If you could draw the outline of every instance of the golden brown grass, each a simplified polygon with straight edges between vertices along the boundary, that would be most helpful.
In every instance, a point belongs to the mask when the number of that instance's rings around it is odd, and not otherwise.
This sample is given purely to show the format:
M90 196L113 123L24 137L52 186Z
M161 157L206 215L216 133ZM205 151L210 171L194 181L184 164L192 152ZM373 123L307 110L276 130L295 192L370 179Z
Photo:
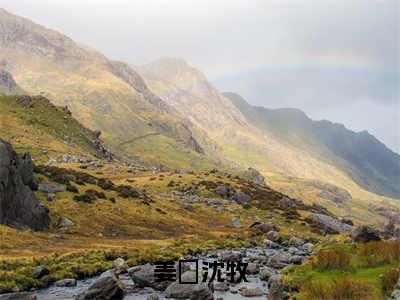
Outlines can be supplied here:
M398 268L392 268L386 271L382 274L381 281L383 293L386 295L390 294L394 288L400 277L400 267Z
M359 280L355 280L348 277L343 277L328 283L317 281L312 281L304 284L301 288L301 292L305 299L310 300L374 300L378 300L377 296L371 295L371 291L372 287L368 284Z
M317 253L313 258L311 263L313 268L325 270L339 269L350 270L351 268L351 255L347 252L343 250L339 249L331 249L327 250L322 250Z
M384 242L381 241L377 242L372 242L365 244L360 245L360 249L359 252L363 259L363 263L368 266L375 266L383 264L398 263L400 264L400 241L394 241Z

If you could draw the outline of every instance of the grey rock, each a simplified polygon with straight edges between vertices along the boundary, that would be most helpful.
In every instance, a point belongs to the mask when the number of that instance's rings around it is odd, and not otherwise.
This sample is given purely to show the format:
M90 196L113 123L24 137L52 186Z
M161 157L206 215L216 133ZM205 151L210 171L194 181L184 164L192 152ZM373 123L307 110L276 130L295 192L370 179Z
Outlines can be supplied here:
M244 287L246 288L240 289L239 293L244 297L259 297L264 295L264 291L260 288L258 287L254 288L248 287Z
M262 269L261 267L260 273L259 275L261 280L266 281L272 276L277 274L277 271L276 273L275 269L268 267L263 267Z
M324 231L328 233L335 234L353 230L353 226L343 223L338 219L327 215L321 214L311 214L307 219L307 221L315 224L319 226Z
M239 190L237 190L234 199L238 204L244 204L248 203L252 200L250 196L243 192Z
M147 296L146 300L159 300L159 296L156 294L152 294L148 296Z
M209 286L205 283L189 284L180 283L177 281L168 286L165 292L166 297L178 299L204 300L209 300L213 299L213 294ZM196 279L196 273L191 271L186 271L182 276L182 282L194 282Z
M294 264L301 264L303 260L303 256L295 255L294 255L290 257L289 262L289 263Z
M219 195L225 198L228 198L232 196L234 192L233 188L229 185L219 185L218 187L217 185L215 192Z
M232 219L232 225L236 228L242 228L242 226L240 221L241 220L235 217L233 218Z
M223 262L234 261L236 262L239 261L243 258L243 254L239 251L231 251L227 250L229 251L223 251L218 254L219 260Z
M102 299L107 300L114 300L123 299L124 293L122 287L122 283L118 280L116 276L110 272L106 275L102 276L93 282L87 290L83 293L77 297L77 300L98 300Z
M0 300L37 300L37 298L33 293L27 292L20 292L16 293L9 293L0 295Z
M272 241L268 239L265 239L264 242L264 246L267 248L272 249L276 249L280 248L280 245L279 244Z
M146 264L147 265L143 265L130 268L128 270L129 275L137 286L142 288L147 287L151 287L157 290L164 290L168 287L167 286L172 282L166 281L157 282L154 273L155 267L154 265Z
M225 282L213 282L213 287L214 291L222 291L222 292L230 290L229 289L229 285Z
M77 281L75 279L71 278L69 278L65 279L59 280L55 282L55 285L59 287L72 287L77 285Z
M313 247L314 247L314 244L310 243L305 243L302 247L303 250L309 252L311 252Z
M34 230L43 230L48 228L50 221L47 208L37 199L32 190L33 184L33 176L30 157L29 155L18 156L10 144L0 139L0 224L12 226L27 226Z
M255 263L251 263L251 262L247 264L246 272L249 274L257 274L259 271L258 265Z
M289 246L300 247L304 245L305 243L305 241L299 238L293 236L289 239L288 244Z
M64 227L71 227L75 226L75 223L69 219L65 217L61 217L59 224L59 226Z
M61 192L66 190L66 186L65 185L61 185L55 184L48 183L44 184L39 184L38 189L40 191L50 193L56 193Z
M265 178L259 171L255 169L250 167L247 171L246 174L250 179L250 181L257 185L266 186Z
M270 240L274 242L278 242L280 240L280 236L279 232L273 230L268 232L267 231L266 237Z
M124 259L120 258L118 258L113 261L113 265L116 272L116 274L121 274L126 272L129 267L128 266Z

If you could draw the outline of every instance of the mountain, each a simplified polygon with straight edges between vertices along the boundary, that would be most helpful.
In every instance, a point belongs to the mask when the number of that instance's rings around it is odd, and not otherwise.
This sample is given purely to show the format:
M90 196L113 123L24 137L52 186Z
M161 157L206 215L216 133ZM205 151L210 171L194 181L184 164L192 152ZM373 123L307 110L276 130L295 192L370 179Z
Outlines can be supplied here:
M232 93L224 93L245 116L248 121L258 128L269 133L282 142L310 152L320 159L333 164L348 174L355 182L368 191L383 195L400 198L400 156L389 149L382 143L366 131L356 132L346 129L343 125L325 121L313 121L300 110L288 108L280 109L270 109L250 105L239 95Z
M20 87L29 94L45 96L57 105L67 106L75 117L87 127L102 132L102 137L114 152L127 159L145 161L150 164L163 164L175 167L189 167L202 164L207 165L208 159L203 154L202 142L206 135L199 130L193 128L192 124L175 110L150 91L140 76L127 64L110 60L97 51L79 45L69 38L55 31L39 25L0 9L0 54L1 68L11 74Z

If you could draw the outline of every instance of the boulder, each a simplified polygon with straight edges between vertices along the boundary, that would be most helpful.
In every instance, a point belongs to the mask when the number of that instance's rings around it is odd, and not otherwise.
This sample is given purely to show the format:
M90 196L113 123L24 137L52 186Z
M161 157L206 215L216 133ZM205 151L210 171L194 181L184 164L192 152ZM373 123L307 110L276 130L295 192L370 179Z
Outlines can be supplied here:
M301 264L303 260L303 256L298 255L294 255L289 258L289 263L294 264Z
M167 298L181 299L202 300L209 300L213 299L213 292L206 283L179 283L179 280L166 287L165 294ZM196 282L196 273L191 271L186 271L182 276L182 282Z
M167 287L171 282L169 281L163 281L157 282L154 273L155 267L154 265L146 264L147 265L136 266L128 269L128 272L130 276L136 285L137 286L141 288L148 287L155 288L153 289L160 290L165 290Z
M37 298L33 293L29 292L19 292L17 293L13 293L1 294L0 296L0 300L37 300Z
M290 246L298 247L302 247L305 243L305 241L299 238L293 236L289 239L288 244Z
M302 247L303 250L309 252L311 252L313 247L314 247L314 244L309 242L307 243L305 243Z
M241 261L241 260L243 257L242 253L238 251L225 251L218 253L219 260L223 262L233 261L238 262L236 261Z
M218 187L217 185L215 192L219 195L225 198L230 198L234 193L234 192L233 188L229 185L219 185Z
M59 287L72 287L77 285L77 283L76 279L70 278L65 278L67 279L62 279L55 282L55 285Z
M277 274L277 271L276 273L275 269L268 267L262 267L260 271L260 275L259 275L261 280L265 281L269 280L270 277Z
M330 234L335 234L342 233L347 231L351 231L353 230L353 226L343 223L338 219L327 215L314 213L309 216L306 220L308 222L317 226L323 231Z
M242 228L242 226L240 220L240 219L234 217L233 219L232 217L232 225L236 228Z
M69 219L65 217L61 217L59 222L59 226L62 227L71 227L75 226L75 223Z
M279 244L272 241L268 239L266 239L265 238L264 243L265 248L272 249L277 249L281 247Z
M278 250L269 258L268 262L268 266L270 266L274 268L283 268L287 266L290 262L290 260L291 256L285 252Z
M34 230L43 230L48 228L50 221L48 209L37 199L32 190L34 187L32 168L32 163L29 155L18 156L10 144L0 139L0 224L12 226L27 226Z
M280 240L280 236L279 232L273 230L268 232L267 231L266 237L270 240L274 242L278 242Z
M118 258L113 261L113 264L116 274L121 274L126 272L129 267L128 266L124 259L120 258Z
M238 204L245 204L251 202L251 197L245 193L239 190L237 190L234 199Z
M381 240L379 231L378 231L367 225L363 225L363 226L358 227L353 231L352 236L352 241L355 242L364 243L372 241L377 241Z
M105 275L100 277L92 283L88 289L83 293L77 297L77 300L97 300L101 299L108 300L114 300L123 299L124 293L122 288L122 284L112 272L109 272Z
M148 296L147 296L146 300L159 300L159 296L156 294L154 293L152 294Z
M66 190L66 186L64 185L53 184L49 183L44 183L46 184L39 184L38 186L38 190L43 192L52 193L56 193L61 192Z
M255 263L249 262L246 269L246 273L251 274L257 274L259 271L258 265Z
M229 285L225 282L213 282L213 287L214 291L220 291L224 292L229 290Z
M264 295L264 291L260 288L259 287L253 288L249 287L245 287L241 289L240 290L239 292L241 296L246 297L260 297Z
M259 171L255 169L250 167L247 171L246 174L249 178L251 182L257 185L266 186L265 178Z

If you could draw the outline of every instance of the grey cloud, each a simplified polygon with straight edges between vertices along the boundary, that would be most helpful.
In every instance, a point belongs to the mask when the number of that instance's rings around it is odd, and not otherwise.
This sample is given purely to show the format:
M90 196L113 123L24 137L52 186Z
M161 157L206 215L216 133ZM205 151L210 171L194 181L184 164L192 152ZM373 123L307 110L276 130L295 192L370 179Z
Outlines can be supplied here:
M290 106L300 108L315 118L324 118L342 122L351 129L367 129L396 151L400 152L398 123L400 118L398 106L399 100L399 2L395 0L235 0L135 0L89 0L85 1L71 0L3 0L1 4L4 8L62 32L76 40L98 49L108 56L135 64L142 64L162 56L182 57L191 64L202 70L221 90L238 92L252 103L268 106ZM375 117L373 121L360 115L359 111ZM377 109L385 113L376 114Z

